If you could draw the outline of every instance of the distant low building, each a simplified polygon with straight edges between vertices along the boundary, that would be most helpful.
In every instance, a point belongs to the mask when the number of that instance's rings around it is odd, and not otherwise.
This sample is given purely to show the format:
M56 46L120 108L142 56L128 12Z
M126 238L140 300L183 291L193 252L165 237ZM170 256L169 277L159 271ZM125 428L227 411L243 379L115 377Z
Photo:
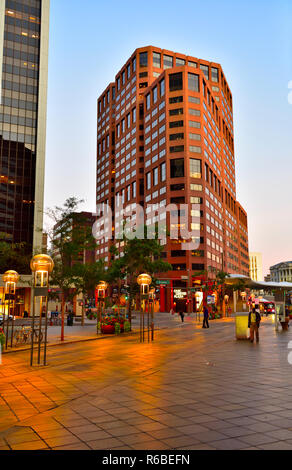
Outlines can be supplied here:
M267 282L271 282L271 275L269 274L265 276L264 281Z
M282 262L270 267L271 279L272 282L292 282L292 261L285 261L287 262Z
M250 277L253 281L257 281L259 282L263 281L263 273L262 258L262 254L257 252L255 252L249 254L250 264Z

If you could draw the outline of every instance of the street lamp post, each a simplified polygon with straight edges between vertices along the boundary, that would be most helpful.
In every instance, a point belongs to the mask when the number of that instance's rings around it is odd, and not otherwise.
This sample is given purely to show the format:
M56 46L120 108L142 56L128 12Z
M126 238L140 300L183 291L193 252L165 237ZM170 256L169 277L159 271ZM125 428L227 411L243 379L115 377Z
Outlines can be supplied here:
M100 329L101 327L102 317L102 313L104 305L106 295L106 291L108 287L108 284L104 281L100 281L96 288L97 292L98 309L97 322L97 333L98 331L98 322L100 325Z
M145 322L144 323L145 308L148 300L148 317L149 315L149 287L152 283L152 279L150 275L146 274L142 274L137 277L137 282L140 287L141 310L140 317L140 341L141 343L145 341L145 326L144 328ZM148 337L149 335L149 320L148 322Z
M34 340L35 328L35 297L41 297L40 306L39 331L38 340L38 365L40 364L41 358L41 343L42 317L43 303L42 298L45 297L46 298L45 305L45 328L44 351L44 366L46 366L47 343L48 313L48 299L49 277L54 268L54 263L51 257L44 254L33 256L30 265L31 269L34 275L33 300L33 315L32 322L31 345L31 367L33 364Z
M8 296L8 312L6 324L6 348L7 350L8 345L8 341L10 318L9 319L10 313L10 306L11 296L15 296L16 290L16 285L19 280L19 274L15 271L10 271L12 270L8 271L4 274L2 279L5 284L4 306L3 325L3 331L5 331L4 329L5 325L5 304L6 296ZM14 316L14 312L15 302L13 305L13 317L12 321L11 340L11 348L13 345L13 338Z

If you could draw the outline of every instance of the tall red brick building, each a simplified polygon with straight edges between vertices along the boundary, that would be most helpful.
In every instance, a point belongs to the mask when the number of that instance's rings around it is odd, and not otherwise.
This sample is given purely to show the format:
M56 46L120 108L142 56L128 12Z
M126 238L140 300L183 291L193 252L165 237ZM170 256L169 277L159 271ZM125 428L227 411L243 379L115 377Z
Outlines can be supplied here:
M164 252L165 259L172 265L173 270L158 277L165 281L166 286L160 288L161 310L169 309L175 300L186 300L197 274L207 270L209 279L214 278L218 270L249 275L248 226L246 213L236 198L236 190L232 95L220 64L149 46L137 49L98 99L97 162L97 203L108 203L116 215L116 196L121 197L125 206L137 204L143 205L148 219L145 223L149 224L157 222L157 217L146 208L148 204L155 204L156 208L170 204L190 204L199 205L200 222L198 226L197 249L185 251L183 239L167 239ZM115 242L122 252L122 246L116 240L109 242L100 242L96 256L110 262L109 245ZM113 234L115 230L115 223L113 219Z

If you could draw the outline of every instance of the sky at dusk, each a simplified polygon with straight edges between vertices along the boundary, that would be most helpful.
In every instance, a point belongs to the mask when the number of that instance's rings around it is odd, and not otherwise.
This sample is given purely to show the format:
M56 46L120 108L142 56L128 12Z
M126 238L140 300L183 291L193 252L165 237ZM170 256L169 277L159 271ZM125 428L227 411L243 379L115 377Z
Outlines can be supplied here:
M51 11L46 180L45 197L45 207L51 207L61 204L69 197L74 195L86 201L79 209L95 211L96 136L96 105L97 98L137 47L152 45L220 63L233 93L235 137L235 153L237 177L237 199L248 212L250 250L262 252L265 275L270 265L286 260L292 260L292 221L291 210L292 188L292 105L288 101L288 84L292 79L292 0L239 0L179 1L165 0L141 2L129 0L51 0Z

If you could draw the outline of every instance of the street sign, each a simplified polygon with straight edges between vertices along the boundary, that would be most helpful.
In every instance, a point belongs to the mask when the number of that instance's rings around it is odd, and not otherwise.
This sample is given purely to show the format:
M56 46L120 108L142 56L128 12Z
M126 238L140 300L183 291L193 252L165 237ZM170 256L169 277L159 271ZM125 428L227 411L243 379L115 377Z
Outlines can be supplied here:
M157 280L156 283L158 285L170 285L170 281L168 280Z

